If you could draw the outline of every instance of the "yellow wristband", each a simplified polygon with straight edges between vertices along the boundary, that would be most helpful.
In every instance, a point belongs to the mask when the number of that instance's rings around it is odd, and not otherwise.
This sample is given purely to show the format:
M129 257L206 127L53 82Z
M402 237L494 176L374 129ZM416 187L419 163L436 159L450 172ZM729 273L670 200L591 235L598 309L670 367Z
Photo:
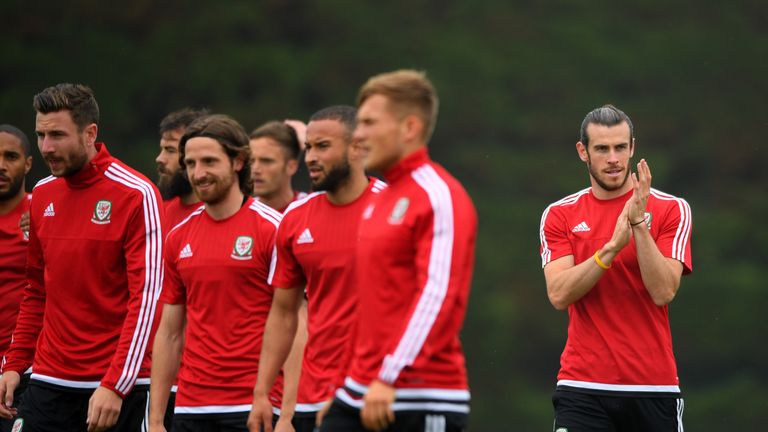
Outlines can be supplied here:
M603 263L600 259L598 254L599 252L600 251L596 251L594 255L594 259L598 266L605 270L609 269L611 266L612 265L607 265Z

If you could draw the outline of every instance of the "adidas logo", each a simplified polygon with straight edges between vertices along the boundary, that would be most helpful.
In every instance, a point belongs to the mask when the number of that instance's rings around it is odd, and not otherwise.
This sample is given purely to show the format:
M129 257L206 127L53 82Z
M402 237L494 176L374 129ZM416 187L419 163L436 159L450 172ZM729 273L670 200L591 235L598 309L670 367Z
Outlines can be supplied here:
M44 211L43 217L50 217L55 216L55 212L54 208L53 203L49 203L49 204Z
M297 244L301 244L312 243L314 242L314 240L309 229L310 228L306 228L301 234L297 240Z
M185 258L189 258L193 256L193 253L191 247L189 243L187 243L183 248L180 253L179 258L181 259Z
M573 226L572 232L576 233L577 232L586 232L591 230L589 226L586 224L587 223L583 221L574 227Z

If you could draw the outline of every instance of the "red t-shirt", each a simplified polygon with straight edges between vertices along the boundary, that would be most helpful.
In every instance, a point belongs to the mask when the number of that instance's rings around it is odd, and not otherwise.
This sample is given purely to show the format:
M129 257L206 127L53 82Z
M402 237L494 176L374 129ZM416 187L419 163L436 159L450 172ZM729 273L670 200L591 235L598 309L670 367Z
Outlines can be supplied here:
M201 207L204 203L198 202L188 205L183 203L179 197L174 197L164 202L165 210L166 224L167 228L165 230L166 233L181 222L195 210Z
M275 232L281 217L279 213L249 197L240 210L225 220L213 220L203 208L195 211L182 223L174 228L167 237L165 258L166 268L162 299L167 304L184 304L186 308L185 344L179 373L175 412L191 414L240 412L250 411L265 325L274 292L267 282L268 271L273 258ZM282 379L279 378L269 397L276 408L281 402Z
M477 227L477 214L469 196L457 180L429 158L425 148L410 155L384 174L389 186L373 198L360 223L356 273L360 296L358 329L354 352L345 386L335 394L340 401L354 408L362 407L361 398L374 378L391 384L397 389L394 410L413 410L469 412L469 393L464 356L459 336L465 316L472 275Z
M26 269L27 247L29 239L28 233L23 233L19 225L22 215L29 210L31 195L25 194L24 198L8 213L0 216L0 358L4 354L10 344L12 333L15 327L23 290L26 285Z
M342 385L351 355L353 337L355 332L358 289L354 279L354 266L359 220L371 197L387 186L382 181L372 178L364 193L354 201L345 205L335 205L330 202L325 192L315 193L290 205L284 215L277 233L277 256L270 284L282 288L306 287L308 303L308 341L305 348L296 407L296 412L315 412L320 410L324 402L332 396L334 390Z
M679 382L673 353L667 306L658 307L652 300L642 281L634 242L632 238L616 257L611 266L587 294L569 307L568 339L561 357L561 368L558 378L558 386L589 392L625 392L675 394L679 393ZM617 219L632 192L611 200L598 200L588 188L552 204L543 213L540 232L542 265L571 254L576 265L589 259L612 237ZM651 233L662 255L682 261L684 275L692 270L690 242L691 230L691 213L689 205L682 199L652 189L645 209Z

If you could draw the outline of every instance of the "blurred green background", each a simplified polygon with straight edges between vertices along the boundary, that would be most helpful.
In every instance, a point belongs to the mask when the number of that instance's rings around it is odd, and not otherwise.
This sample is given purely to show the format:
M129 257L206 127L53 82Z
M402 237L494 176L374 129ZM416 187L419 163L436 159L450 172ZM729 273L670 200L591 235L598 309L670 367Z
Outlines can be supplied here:
M405 67L426 70L440 92L441 111L430 153L464 183L479 210L480 228L474 285L463 335L473 393L471 431L549 431L552 423L551 395L566 334L567 313L555 311L548 303L538 252L539 219L546 205L588 185L587 172L574 151L580 122L589 109L612 102L627 112L636 124L637 157L649 160L655 188L686 198L692 207L694 273L686 278L669 310L682 387L686 398L685 425L691 431L750 430L768 425L767 269L768 265L768 175L764 169L768 120L768 4L759 0L580 2L395 0L387 2L332 0L317 2L279 1L135 1L117 3L88 0L26 2L7 0L2 5L3 36L0 40L0 122L16 124L34 138L33 94L58 82L84 82L93 88L101 107L100 137L118 157L154 178L158 123L167 112L184 106L205 107L234 116L249 130L269 119L306 118L317 109L331 104L353 104L358 87L372 74ZM39 159L27 186L47 174Z

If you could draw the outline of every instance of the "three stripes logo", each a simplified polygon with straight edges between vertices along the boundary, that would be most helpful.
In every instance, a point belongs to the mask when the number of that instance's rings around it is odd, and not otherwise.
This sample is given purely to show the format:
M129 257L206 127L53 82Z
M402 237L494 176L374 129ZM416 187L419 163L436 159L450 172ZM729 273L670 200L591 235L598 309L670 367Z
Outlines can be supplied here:
M189 243L187 243L182 249L179 256L179 259L188 258L192 257L193 253L191 247Z
M312 243L315 241L314 240L309 229L310 228L306 228L300 235L297 240L297 244L305 244Z
M591 231L590 227L587 225L585 221L583 221L578 224L572 228L572 232L574 233L581 232L586 232Z
M55 216L55 212L53 203L52 202L45 208L43 216L46 217L51 217Z

